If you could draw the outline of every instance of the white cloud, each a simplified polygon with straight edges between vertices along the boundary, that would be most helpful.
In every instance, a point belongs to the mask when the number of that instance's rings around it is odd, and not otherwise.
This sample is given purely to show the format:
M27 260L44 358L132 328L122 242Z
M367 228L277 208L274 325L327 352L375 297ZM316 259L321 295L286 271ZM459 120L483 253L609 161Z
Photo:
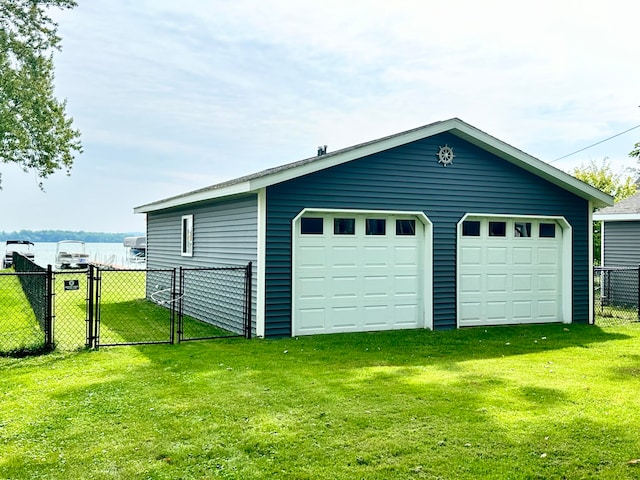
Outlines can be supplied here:
M412 1L260 1L146 0L137 2L106 0L99 2L81 2L76 9L56 14L63 40L63 51L56 55L58 93L68 99L68 109L83 132L86 154L78 159L71 177L59 183L81 189L75 182L97 179L114 190L124 181L137 186L118 197L118 205L129 204L129 213L114 215L106 230L118 229L118 216L128 219L133 206L254 171L313 155L318 144L328 144L332 150L455 116L543 160L552 160L640 123L640 66L637 61L637 26L640 4L624 1L541 1L526 4L510 1ZM562 168L579 161L608 156L618 164L628 163L627 153L640 136L637 130L594 149L553 164ZM71 216L55 214L66 210L62 203L44 218L34 206L33 221L57 222L63 229ZM107 213L113 204L108 189L90 200ZM22 218L5 219L19 229ZM2 203L16 193L0 192ZM89 216L73 222L80 227Z

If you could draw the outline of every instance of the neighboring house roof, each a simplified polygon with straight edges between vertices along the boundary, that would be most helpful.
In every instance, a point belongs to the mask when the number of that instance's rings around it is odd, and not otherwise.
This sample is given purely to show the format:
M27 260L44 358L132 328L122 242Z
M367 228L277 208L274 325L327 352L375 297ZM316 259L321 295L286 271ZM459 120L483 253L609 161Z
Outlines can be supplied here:
M393 135L321 155L273 168L193 191L140 206L134 209L134 213L146 213L198 202L245 193L256 192L262 188L328 168L419 140L446 132L450 133L498 156L540 177L593 203L594 207L613 205L612 197L564 172L497 139L457 118L437 122Z
M636 220L640 220L640 191L632 196L625 199L612 206L601 209L594 213L593 220L605 220L609 221L614 220L625 221Z

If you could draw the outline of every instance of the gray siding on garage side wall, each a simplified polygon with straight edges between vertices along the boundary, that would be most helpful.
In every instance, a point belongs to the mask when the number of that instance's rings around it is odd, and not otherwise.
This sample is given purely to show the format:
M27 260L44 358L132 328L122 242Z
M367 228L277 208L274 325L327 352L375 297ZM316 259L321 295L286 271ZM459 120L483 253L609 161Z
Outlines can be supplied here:
M252 317L255 331L257 279L257 195L253 194L234 198L185 206L176 209L147 213L147 268L210 267L243 266L253 261L252 296ZM181 256L181 217L193 213L193 257Z
M612 267L615 266L632 266L637 267L640 263L640 221L604 221L604 238L602 242L604 253L604 266Z
M291 336L291 221L304 208L331 208L423 211L433 222L434 263L433 300L434 329L447 329L456 327L456 225L465 213L491 213L496 214L564 216L573 227L573 322L588 322L589 268L588 241L590 231L588 202L449 133L445 133L272 186L267 189L266 288L266 336ZM454 149L455 157L452 165L444 167L437 161L438 148L446 144Z

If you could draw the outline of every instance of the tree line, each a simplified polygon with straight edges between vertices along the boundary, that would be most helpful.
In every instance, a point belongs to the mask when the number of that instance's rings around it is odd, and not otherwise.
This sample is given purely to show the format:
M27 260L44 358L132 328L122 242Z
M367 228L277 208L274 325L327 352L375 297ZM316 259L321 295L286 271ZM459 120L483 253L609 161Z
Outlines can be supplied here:
M57 242L63 240L79 240L91 243L122 243L125 237L145 235L143 233L137 232L112 233L104 232L67 231L65 230L41 230L37 231L27 230L9 232L0 231L0 240L3 244L7 240L28 240L35 243L40 242Z

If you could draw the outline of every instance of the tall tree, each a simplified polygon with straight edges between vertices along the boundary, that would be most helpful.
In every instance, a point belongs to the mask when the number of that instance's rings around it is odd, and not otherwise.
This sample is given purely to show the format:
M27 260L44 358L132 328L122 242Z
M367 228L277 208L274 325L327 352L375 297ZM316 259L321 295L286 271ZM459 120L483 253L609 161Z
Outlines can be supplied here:
M629 154L630 157L636 157L640 162L640 142L639 142L634 145L634 148Z
M53 52L60 49L61 39L57 32L57 25L47 13L52 8L71 9L77 5L75 0L0 0L0 162L18 164L25 172L33 171L41 181L62 168L69 174L76 154L81 153L80 132L72 127L72 118L66 114L66 101L57 99L54 94L54 75Z
M609 160L606 157L600 164L593 160L589 162L586 166L584 164L574 169L572 175L582 181L614 197L614 201L618 202L636 193L637 188L634 177L624 171L619 173L613 171ZM596 221L593 227L594 263L599 264L601 257L601 221Z

